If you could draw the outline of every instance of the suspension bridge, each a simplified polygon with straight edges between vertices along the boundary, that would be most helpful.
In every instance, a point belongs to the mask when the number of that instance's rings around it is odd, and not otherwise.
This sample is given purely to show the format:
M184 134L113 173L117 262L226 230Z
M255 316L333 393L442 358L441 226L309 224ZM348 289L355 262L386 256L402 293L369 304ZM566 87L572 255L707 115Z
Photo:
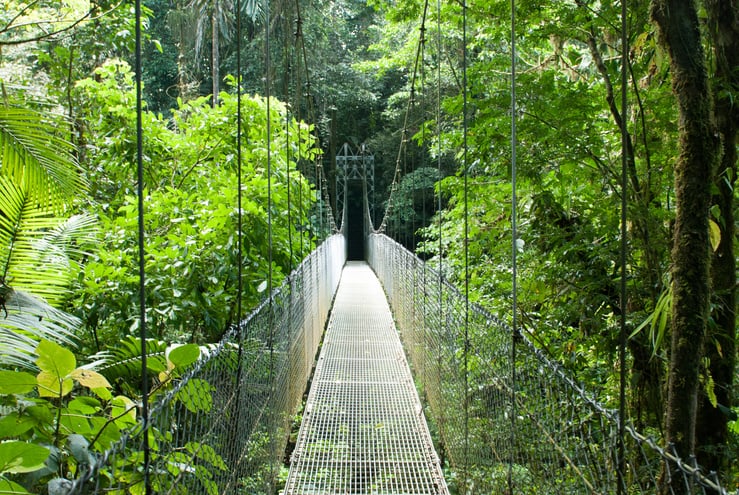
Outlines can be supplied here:
M715 473L703 473L693 459L683 459L626 423L621 439L618 413L601 404L521 334L516 334L496 317L470 302L436 271L388 236L366 228L365 247L366 261L347 261L347 238L344 230L334 230L249 317L234 327L201 358L125 437L102 455L91 454L62 493L315 494L419 494L559 493L563 494L656 493L663 477L678 477L685 493L728 493ZM626 447L623 460L618 459L619 441Z
M316 176L320 222L331 231L246 319L231 327L219 343L205 347L196 363L150 406L144 396L141 420L101 455L77 447L75 471L49 483L49 494L203 494L328 495L351 494L435 495L458 494L613 494L685 493L730 495L717 474L703 472L693 458L682 459L659 439L636 429L608 402L594 397L520 332L469 300L440 273L369 222L367 172L360 169L364 195L360 226L349 223L346 179L338 191L344 207L340 229L335 226L323 180ZM515 54L512 50L512 87L515 83ZM139 188L144 183L139 149ZM511 152L515 164L515 126Z

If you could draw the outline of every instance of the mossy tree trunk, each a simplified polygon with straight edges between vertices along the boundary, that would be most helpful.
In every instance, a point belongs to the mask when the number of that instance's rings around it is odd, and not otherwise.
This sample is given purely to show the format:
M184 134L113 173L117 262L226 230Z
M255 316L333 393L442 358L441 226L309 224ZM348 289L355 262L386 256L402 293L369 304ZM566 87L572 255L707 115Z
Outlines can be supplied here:
M659 29L659 43L669 54L673 91L679 110L679 153L675 168L676 217L672 254L672 329L665 430L667 443L673 443L680 457L686 458L694 453L697 403L701 360L709 310L710 288L709 282L710 268L709 211L711 203L711 188L714 172L714 162L717 155L717 138L712 118L712 102L709 90L706 65L696 7L692 0L651 0L651 16ZM672 480L672 493L685 493L687 489L682 482L683 477L676 473L672 476L664 476L663 480ZM662 486L662 492L667 493L669 488Z

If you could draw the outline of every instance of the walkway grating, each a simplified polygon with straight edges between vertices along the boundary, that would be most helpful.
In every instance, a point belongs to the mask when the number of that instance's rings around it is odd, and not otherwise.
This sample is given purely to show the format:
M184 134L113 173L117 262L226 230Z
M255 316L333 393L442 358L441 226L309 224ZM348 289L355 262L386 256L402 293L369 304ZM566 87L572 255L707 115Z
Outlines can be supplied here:
M334 494L396 494L412 495L448 493L408 365L381 285L368 265L362 262L349 262L344 268L306 405L286 484L285 495Z

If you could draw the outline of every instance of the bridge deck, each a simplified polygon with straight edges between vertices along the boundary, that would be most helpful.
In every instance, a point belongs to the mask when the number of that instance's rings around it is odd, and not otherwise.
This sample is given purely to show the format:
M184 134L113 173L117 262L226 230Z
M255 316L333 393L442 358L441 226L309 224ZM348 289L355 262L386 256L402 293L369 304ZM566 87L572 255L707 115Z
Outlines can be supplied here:
M443 494L448 493L403 350L382 287L369 266L361 262L349 262L344 269L328 325L306 405L296 447L293 453L284 495L331 494Z

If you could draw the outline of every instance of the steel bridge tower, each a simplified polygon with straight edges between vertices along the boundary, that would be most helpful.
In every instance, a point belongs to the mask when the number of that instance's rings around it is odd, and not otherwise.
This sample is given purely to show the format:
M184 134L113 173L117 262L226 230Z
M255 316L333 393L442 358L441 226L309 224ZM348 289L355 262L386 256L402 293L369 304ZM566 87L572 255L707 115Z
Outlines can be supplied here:
M362 181L366 184L367 192L368 207L371 219L374 223L375 215L375 177L374 156L364 144L360 145L356 152L352 149L348 143L344 143L336 157L336 212L342 212L347 201L347 197L349 189L349 182L356 180Z

